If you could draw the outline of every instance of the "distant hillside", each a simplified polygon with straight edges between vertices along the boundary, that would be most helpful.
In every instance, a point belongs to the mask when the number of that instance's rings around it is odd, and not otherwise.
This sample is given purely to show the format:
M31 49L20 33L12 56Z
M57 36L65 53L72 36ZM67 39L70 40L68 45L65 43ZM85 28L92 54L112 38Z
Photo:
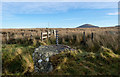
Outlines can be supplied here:
M99 26L95 26L90 24L86 24L82 25L76 28L97 28Z
M115 27L120 27L120 25L116 25Z

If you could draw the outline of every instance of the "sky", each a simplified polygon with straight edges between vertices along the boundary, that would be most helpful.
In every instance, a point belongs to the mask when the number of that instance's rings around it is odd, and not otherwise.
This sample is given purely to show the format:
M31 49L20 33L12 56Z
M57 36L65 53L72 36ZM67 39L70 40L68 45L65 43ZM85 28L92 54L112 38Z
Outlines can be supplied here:
M95 25L101 27L107 27L114 26L118 24L118 3L116 2L3 2L2 5L2 25L0 28L74 28L84 24L90 24Z

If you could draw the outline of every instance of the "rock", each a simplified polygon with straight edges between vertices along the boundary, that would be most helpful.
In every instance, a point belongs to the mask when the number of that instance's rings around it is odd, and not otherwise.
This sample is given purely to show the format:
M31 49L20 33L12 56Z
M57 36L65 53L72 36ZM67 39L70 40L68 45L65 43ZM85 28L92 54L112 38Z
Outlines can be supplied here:
M57 45L59 46L53 45L49 45L47 46L39 46L39 47L35 49L34 53L32 54L33 58L34 66L34 71L37 72L41 72L48 73L52 71L53 70L53 66L51 62L50 61L50 57L54 55L58 54L62 51L66 50L70 50L72 49L68 46L64 45Z
M49 60L49 58L46 58L47 63Z
M42 59L39 59L38 62L41 63L42 61Z

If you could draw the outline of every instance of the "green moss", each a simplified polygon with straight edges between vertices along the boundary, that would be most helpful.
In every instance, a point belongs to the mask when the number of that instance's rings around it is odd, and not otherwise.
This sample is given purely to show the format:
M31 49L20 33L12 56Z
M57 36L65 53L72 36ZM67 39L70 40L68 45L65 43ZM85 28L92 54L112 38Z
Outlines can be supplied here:
M4 45L4 47L2 49L2 54L3 52L2 59L3 71L2 69L4 75L5 74L10 75L14 75L19 74L17 75L21 74L21 76L23 72L24 73L26 72L24 72L27 67L26 73L27 71L28 70L29 71L31 69L28 69L29 65L31 65L31 67L30 68L33 69L33 66L32 55L30 55L30 52L32 51L28 51L35 47L32 46L24 47L21 45L13 44L9 44L11 45Z
M90 52L86 52L79 49L79 50L74 51L70 51L66 50L63 52L54 56L50 59L52 63L54 66L54 70L50 73L47 74L54 75L118 75L118 67L120 59L120 55L116 54L110 49L103 47L101 47L98 51L97 53ZM2 51L3 53L2 57L3 63L3 73L5 74L18 75L26 73L28 70L31 74L33 67L34 66L30 67L29 65L33 65L32 54L35 48L35 46L31 45L32 46L27 46L25 47L21 45L14 44L12 45L3 45ZM17 54L19 54L20 55L16 55L16 53L16 51L22 52ZM11 67L8 67L9 66ZM18 72L15 72L16 71Z
M62 72L59 71L56 73L60 74L58 73L63 74L76 75L80 74L78 75L118 75L118 61L120 61L120 58L118 57L108 57L108 56L103 54L103 56L101 56L101 52L102 54L104 51L102 52L102 51L97 53L89 52L83 52L81 53L79 49L77 53L75 56L70 55L73 57L68 56L64 56L66 55L75 53L75 51L66 51L69 53L60 53L62 54L58 56L61 58L66 57L69 59L65 62L67 63L59 63L59 65L62 64L61 68ZM109 53L113 53L111 54L118 55L110 51L107 52ZM54 74L57 72L55 71L52 73ZM107 57L107 59L104 59L104 57ZM53 63L54 65L54 60L52 61ZM112 62L110 61L113 60Z

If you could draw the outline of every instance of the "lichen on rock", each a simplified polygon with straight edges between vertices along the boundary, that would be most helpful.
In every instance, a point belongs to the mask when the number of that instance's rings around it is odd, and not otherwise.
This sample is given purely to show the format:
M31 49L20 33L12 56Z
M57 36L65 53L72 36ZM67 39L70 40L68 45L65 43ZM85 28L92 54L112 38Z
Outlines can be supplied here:
M53 66L51 62L50 61L50 57L54 55L58 54L63 51L67 49L68 50L74 50L72 49L68 46L64 45L56 45L58 46L54 45L49 45L47 46L40 46L37 48L35 50L32 56L33 56L34 67L34 71L37 72L42 73L40 72L46 73L51 72L53 70Z

